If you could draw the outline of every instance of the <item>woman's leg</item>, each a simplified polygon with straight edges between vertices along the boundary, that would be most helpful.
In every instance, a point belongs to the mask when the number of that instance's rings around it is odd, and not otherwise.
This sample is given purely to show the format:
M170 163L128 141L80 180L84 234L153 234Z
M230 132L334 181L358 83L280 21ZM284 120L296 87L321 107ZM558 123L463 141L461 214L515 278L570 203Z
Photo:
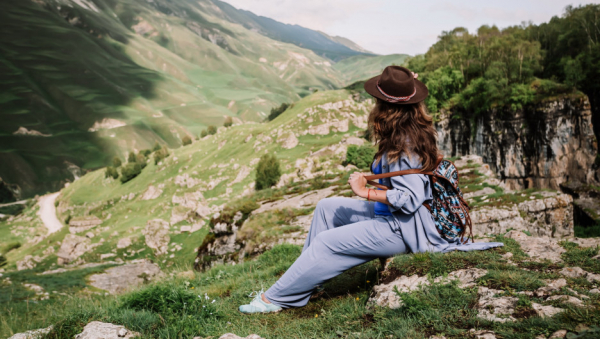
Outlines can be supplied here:
M283 307L300 307L306 305L315 287L323 282L336 276L348 269L379 257L386 257L406 252L406 248L401 235L394 232L384 218L379 217L320 232L312 241L311 245L305 249L297 260L275 284L264 294L267 299L274 304Z
M338 227L374 218L374 210L373 203L349 198L337 197L323 199L318 202L314 212L310 229L304 244L303 252L309 247L315 237L322 232L328 230Z

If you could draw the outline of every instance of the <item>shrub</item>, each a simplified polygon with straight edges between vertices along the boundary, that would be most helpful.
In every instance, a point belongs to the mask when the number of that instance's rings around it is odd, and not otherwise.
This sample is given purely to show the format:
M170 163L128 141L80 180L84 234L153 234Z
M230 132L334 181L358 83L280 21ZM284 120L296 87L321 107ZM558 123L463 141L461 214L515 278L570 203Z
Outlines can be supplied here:
M108 166L106 169L105 174L105 178L113 177L111 178L116 179L119 177L119 174L116 168L112 167L113 166Z
M208 134L212 135L216 134L217 130L217 128L213 125L209 125L211 126L208 126L207 130Z
M140 174L142 169L141 165L139 163L133 162L135 163L129 163L122 168L122 174L120 179L122 183L125 183L131 180Z
M139 153L143 155L147 158L152 152L152 150L148 149L143 149L145 150L141 150Z
M0 255L0 267L6 266L7 264L7 259L2 255Z
M290 106L290 104L286 103L282 103L279 107L275 107L271 109L269 116L267 118L268 121L272 121L273 120L287 110Z
M207 129L203 129L205 130L202 130L200 134L200 138L203 138L207 136L208 134L208 133Z
M16 241L15 242L11 242L4 246L1 251L2 254L5 254L11 251L11 250L20 248L22 245L20 242Z
M155 164L157 164L165 158L168 157L169 153L167 148L168 147L164 146L162 148L154 153L154 160Z
M347 149L346 160L342 163L345 165L351 164L357 167L362 170L369 170L374 156L376 152L374 148L368 145L362 146L350 145Z
M192 140L190 136L186 135L182 138L182 144L183 146L190 145L192 142Z
M216 310L212 304L203 297L183 287L167 284L158 284L132 293L123 297L122 308L132 309L142 311L146 310L165 315L181 315L187 313L191 313L201 317L208 317L212 313L216 313Z
M260 190L271 187L276 184L279 180L281 176L280 164L277 158L273 155L266 154L261 157L256 170L257 171L256 178L255 186L256 190Z
M159 141L156 141L152 149L153 152L155 152L159 150L161 150L161 145L157 142Z
M136 161L136 154L132 151L131 151L128 156L128 163L135 163Z
M115 156L112 161L113 167L116 168L120 167L122 164L122 162L120 158Z
M136 163L140 165L141 169L145 168L147 164L147 158L142 153L138 153L136 156Z
M224 127L228 127L232 126L233 122L232 117L228 116L229 117L226 117L223 125Z

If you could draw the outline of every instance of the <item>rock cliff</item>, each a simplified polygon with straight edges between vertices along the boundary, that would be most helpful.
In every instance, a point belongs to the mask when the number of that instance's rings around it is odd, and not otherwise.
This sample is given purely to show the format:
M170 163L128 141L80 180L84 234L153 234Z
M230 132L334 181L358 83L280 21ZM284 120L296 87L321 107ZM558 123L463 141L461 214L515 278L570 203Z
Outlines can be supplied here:
M489 164L510 189L520 189L532 187L558 189L561 183L571 181L590 183L594 181L593 165L597 151L597 143L593 131L590 106L587 96L575 96L556 98L514 111L499 108L483 113L477 117L467 118L465 112L445 111L441 112L441 119L436 125L439 135L439 146L444 155L453 157L474 154L481 156L484 162Z

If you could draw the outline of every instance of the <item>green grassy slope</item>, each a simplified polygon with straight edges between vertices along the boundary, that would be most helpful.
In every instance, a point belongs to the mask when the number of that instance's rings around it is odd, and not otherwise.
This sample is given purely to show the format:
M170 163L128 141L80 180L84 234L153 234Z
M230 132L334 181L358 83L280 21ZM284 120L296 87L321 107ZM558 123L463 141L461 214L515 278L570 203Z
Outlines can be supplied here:
M376 75L380 74L385 67L393 64L398 65L402 65L409 56L405 54L390 54L392 55L373 56L363 55L355 56L342 60L334 65L334 68L341 73L342 79L345 85L351 84L357 81L365 80Z
M24 196L55 190L66 180L73 177L67 168L70 163L85 169L101 167L115 154L120 155L129 150L146 148L157 140L172 147L179 145L181 137L187 134L197 134L209 124L221 124L225 115L232 115L247 120L262 120L270 108L282 102L294 101L316 89L330 89L340 86L339 75L326 60L305 49L273 40L203 12L203 3L160 1L149 2L137 0L116 1L104 0L77 3L45 1L13 3L0 13L5 30L0 39L0 70L2 74L0 102L0 113L4 122L0 128L0 176L7 182L19 184ZM90 128L106 119L113 119L127 126L90 132ZM43 135L13 135L21 127L38 132Z

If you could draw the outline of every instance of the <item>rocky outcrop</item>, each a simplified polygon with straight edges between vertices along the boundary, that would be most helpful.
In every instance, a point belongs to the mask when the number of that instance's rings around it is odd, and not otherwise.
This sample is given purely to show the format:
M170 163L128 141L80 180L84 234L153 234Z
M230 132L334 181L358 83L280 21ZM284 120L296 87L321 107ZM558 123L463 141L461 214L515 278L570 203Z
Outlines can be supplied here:
M148 220L146 228L142 232L145 237L145 242L147 246L155 250L156 255L167 254L168 246L170 239L169 233L170 227L169 223L163 220L159 219Z
M83 217L74 217L69 220L69 233L74 234L84 232L98 225L102 224L103 220L102 220L95 216L85 216Z
M67 234L65 237L57 254L58 258L58 264L61 265L69 263L78 258L92 248L90 239L85 237L79 236L72 234Z
M593 165L597 151L596 139L592 129L590 105L586 97L566 97L533 105L517 111L502 109L495 109L483 113L474 120L468 118L456 119L451 117L459 114L465 116L465 112L442 112L440 121L436 125L439 135L439 148L446 157L471 154L477 154L496 171L509 188L517 189L534 187L558 189L560 184L569 180L590 183L594 178Z
M109 323L105 323L97 321L94 321L87 324L84 328L82 333L75 335L74 339L125 339L137 337L141 337L141 334L136 332L131 331L120 325L116 325Z
M162 276L162 272L159 267L159 266L145 259L140 259L142 260L133 261L124 265L114 267L107 269L104 273L91 275L89 279L90 285L100 289L105 290L112 294L122 293L132 288L154 280L158 277Z
M42 338L52 330L53 326L48 326L50 327L34 330L33 330L21 333L14 334L14 335L8 338L9 339L38 339Z

